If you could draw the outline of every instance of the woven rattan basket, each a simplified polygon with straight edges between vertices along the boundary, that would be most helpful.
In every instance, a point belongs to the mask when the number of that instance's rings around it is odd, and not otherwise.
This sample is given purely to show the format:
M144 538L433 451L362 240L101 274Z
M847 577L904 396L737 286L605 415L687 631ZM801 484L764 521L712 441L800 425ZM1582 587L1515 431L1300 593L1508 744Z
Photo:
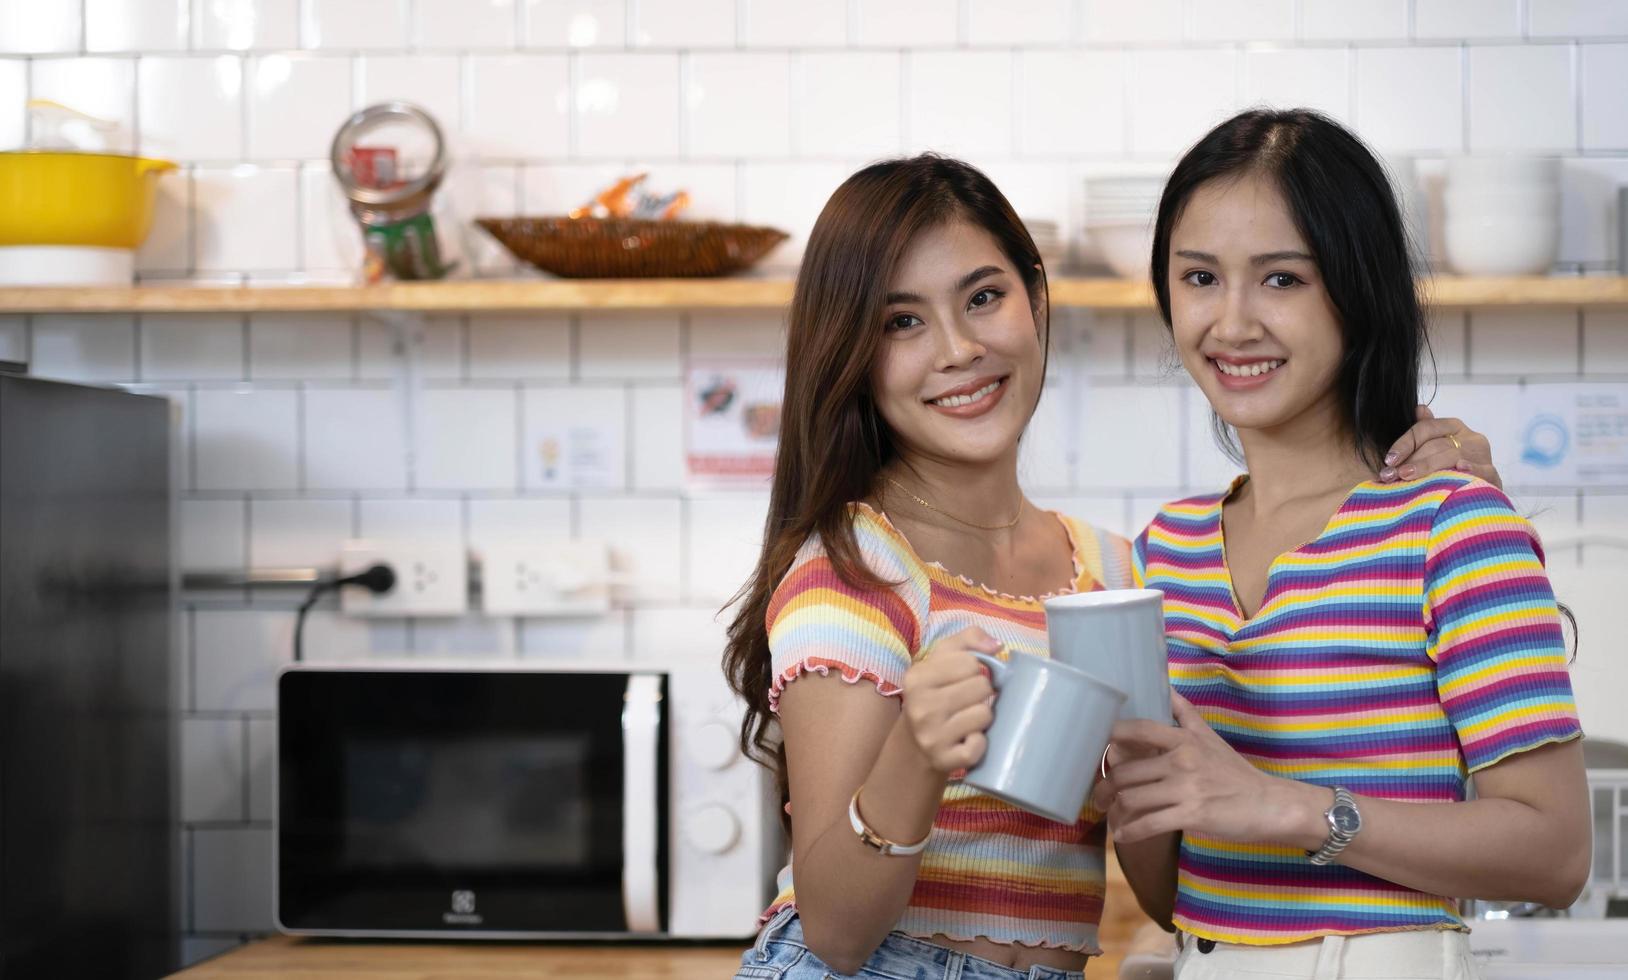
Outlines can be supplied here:
M720 276L746 269L788 236L773 228L707 222L553 217L481 218L476 222L519 258L547 272L569 278L651 278Z

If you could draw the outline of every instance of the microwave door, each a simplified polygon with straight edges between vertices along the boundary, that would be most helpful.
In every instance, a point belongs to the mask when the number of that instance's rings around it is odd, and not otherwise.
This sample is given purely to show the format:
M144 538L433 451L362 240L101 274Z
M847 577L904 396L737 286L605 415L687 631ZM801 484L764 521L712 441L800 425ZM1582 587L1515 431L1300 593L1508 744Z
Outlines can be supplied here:
M278 922L285 931L309 935L567 936L660 933L668 913L666 676L658 674L483 670L455 671L311 667L286 671L280 679L277 892Z
M660 877L658 872L660 829L657 815L663 801L659 798L662 700L661 680L656 675L629 675L622 715L624 754L623 777L623 899L627 928L631 933L654 933L660 931Z

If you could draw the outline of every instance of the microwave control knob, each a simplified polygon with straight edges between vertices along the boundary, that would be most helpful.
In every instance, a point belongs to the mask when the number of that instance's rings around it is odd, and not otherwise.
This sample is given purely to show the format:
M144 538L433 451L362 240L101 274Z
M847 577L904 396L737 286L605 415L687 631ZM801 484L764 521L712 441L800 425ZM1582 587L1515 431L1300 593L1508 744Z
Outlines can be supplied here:
M697 726L692 732L689 754L696 763L709 770L722 770L731 765L740 754L737 733L728 725L719 721L710 721Z
M741 829L739 820L729 808L718 804L707 804L691 812L685 822L684 832L686 841L696 850L709 854L721 854L733 847L739 838Z

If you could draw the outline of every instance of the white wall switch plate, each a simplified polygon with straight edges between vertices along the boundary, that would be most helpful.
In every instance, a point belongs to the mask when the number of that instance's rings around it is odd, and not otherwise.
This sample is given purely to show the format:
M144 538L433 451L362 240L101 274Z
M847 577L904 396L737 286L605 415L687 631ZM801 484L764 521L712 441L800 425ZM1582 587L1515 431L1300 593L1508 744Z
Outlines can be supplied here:
M385 617L454 616L464 613L468 607L468 554L462 542L403 539L356 539L343 542L340 563L341 574L346 576L360 572L375 564L389 565L397 576L394 588L387 593L375 594L359 586L344 586L341 590L341 610L348 615Z
M485 546L480 553L482 608L487 614L497 616L591 616L604 614L610 610L611 570L606 542L563 539L538 540Z

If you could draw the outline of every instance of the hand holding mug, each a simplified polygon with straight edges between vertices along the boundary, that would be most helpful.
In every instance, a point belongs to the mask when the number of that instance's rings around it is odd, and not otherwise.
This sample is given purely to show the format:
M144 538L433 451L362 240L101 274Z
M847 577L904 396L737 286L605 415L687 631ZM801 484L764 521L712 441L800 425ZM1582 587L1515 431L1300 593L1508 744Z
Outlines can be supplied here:
M934 643L907 671L903 680L903 715L918 748L934 770L947 774L969 768L982 759L988 746L984 734L994 717L990 702L994 690L985 668L974 654L992 655L1001 649L1001 643L977 627L969 627Z
M1307 790L1304 785L1261 772L1216 734L1193 705L1179 694L1171 693L1176 728L1141 719L1122 720L1113 728L1108 777L1100 781L1093 794L1094 804L1107 811L1115 839L1130 844L1177 830L1235 842L1281 841L1292 832L1286 819L1300 811L1290 799Z

